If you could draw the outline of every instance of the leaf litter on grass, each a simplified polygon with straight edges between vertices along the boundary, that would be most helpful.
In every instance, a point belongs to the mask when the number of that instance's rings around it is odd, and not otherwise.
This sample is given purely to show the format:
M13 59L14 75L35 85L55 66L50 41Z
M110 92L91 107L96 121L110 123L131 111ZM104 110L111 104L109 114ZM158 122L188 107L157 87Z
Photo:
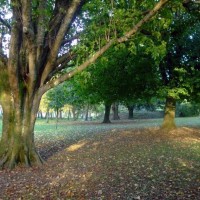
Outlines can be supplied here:
M110 125L110 132L108 127L100 129L99 126L93 126L89 128L82 126L82 129L71 127L69 135L64 132L57 132L54 138L51 132L46 136L42 137L42 133L38 138L36 133L37 146L43 157L47 158L47 163L40 167L27 168L19 167L12 171L0 171L0 182L1 188L0 195L0 199L75 199L82 200L109 199L132 200L137 199L141 200L164 199L200 199L200 158L199 154L200 148L200 132L198 129L184 128L180 128L169 133L163 133L157 128L139 129L125 130L123 123L123 128L119 130Z

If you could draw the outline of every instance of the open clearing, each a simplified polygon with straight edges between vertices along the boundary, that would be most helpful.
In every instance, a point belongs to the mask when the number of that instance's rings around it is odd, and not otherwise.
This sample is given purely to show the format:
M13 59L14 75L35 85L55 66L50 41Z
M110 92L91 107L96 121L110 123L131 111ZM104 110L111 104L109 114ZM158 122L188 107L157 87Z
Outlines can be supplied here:
M0 199L52 199L97 200L95 199L116 200L151 200L156 199L161 200L165 199L170 200L183 199L194 200L200 199L200 130L197 125L200 124L200 118L183 118L177 120L177 124L184 126L167 133L161 132L158 127L162 121L161 119L145 120L119 121L106 125L95 122L69 122L61 121L56 131L54 123L47 124L43 121L38 121L35 134L36 140L36 144L43 158L47 161L44 166L30 168L18 167L12 171L6 170L0 171Z

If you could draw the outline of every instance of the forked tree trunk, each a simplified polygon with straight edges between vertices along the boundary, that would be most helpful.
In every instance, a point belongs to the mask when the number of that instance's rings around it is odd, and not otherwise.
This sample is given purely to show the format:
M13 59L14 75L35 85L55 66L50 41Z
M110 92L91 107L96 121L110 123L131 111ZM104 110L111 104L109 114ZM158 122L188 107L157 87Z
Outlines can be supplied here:
M164 115L164 119L162 125L162 127L161 128L166 130L170 130L176 128L175 119L176 104L176 100L170 97L167 97L166 100Z
M110 118L110 116L111 104L105 104L105 108L104 119L102 123L111 123Z
M0 159L1 157L0 166L1 168L5 167L14 168L18 163L25 164L30 167L34 163L41 164L44 162L36 150L34 142L34 127L36 119L39 106L40 99L35 98L31 101L27 96L23 102L19 100L19 106L15 106L18 104L12 102L13 100L10 95L7 94L5 99L1 96L1 102L3 109L3 128L1 141L0 146Z

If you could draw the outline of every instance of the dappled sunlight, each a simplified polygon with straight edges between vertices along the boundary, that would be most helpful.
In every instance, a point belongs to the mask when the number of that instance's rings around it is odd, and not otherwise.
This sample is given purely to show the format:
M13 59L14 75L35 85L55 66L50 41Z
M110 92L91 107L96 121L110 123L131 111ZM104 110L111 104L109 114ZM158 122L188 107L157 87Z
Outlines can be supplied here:
M200 131L197 129L185 127L181 127L183 128L177 128L177 129L172 131L169 133L169 137L170 137L177 141L180 140L185 143L195 143L200 142Z
M193 169L194 168L191 161L189 162L188 160L180 158L177 159L177 160L180 166L183 167L190 169Z
M96 199L125 199L127 194L135 194L135 198L145 199L157 197L160 199L167 199L171 194L172 200L178 194L180 198L198 192L199 178L199 152L200 144L199 138L200 130L183 127L175 130L168 133L164 133L158 128L118 130L112 131L100 132L99 129L95 132L93 127L93 134L83 132L76 135L72 133L68 139L62 135L57 134L46 147L42 144L41 149L46 148L44 154L52 153L48 158L47 165L43 165L41 169L36 169L34 173L28 169L22 173L13 173L8 177L10 185L2 187L5 194L13 191L21 197L28 199L34 198L53 199L75 199L79 200ZM25 189L21 189L22 194L18 194L16 184ZM24 177L28 177L30 181L29 183L24 182ZM46 142L47 140L37 142ZM33 189L32 185L35 185Z
M81 148L87 144L87 141L83 140L84 141L80 141L77 143L72 145L65 149L68 150L66 151L72 152L77 150Z

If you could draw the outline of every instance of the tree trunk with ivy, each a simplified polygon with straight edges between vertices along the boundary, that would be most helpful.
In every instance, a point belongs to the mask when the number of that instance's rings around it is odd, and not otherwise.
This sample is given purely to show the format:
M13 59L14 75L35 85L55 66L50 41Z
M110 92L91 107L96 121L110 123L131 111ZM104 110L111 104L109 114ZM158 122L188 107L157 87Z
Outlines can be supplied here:
M176 128L175 119L176 104L176 100L175 99L171 97L167 97L166 100L164 115L164 119L162 125L162 129L169 130Z
M28 166L44 163L36 149L34 141L34 127L39 106L40 101L43 94L50 89L67 80L79 72L84 70L113 45L117 43L125 42L138 31L141 26L151 18L168 0L160 0L153 9L148 12L136 25L121 37L117 39L115 37L109 41L83 63L70 72L60 73L69 66L71 66L67 64L77 56L70 50L71 44L75 37L71 33L74 28L72 25L74 20L86 1L82 0L73 0L69 1L61 0L56 0L51 6L47 0L33 2L24 0L13 0L6 2L11 7L12 15L12 22L6 20L1 18L1 25L11 36L9 47L9 57L5 55L0 43L0 102L3 108L3 127L0 145L0 166L12 168L20 163Z

